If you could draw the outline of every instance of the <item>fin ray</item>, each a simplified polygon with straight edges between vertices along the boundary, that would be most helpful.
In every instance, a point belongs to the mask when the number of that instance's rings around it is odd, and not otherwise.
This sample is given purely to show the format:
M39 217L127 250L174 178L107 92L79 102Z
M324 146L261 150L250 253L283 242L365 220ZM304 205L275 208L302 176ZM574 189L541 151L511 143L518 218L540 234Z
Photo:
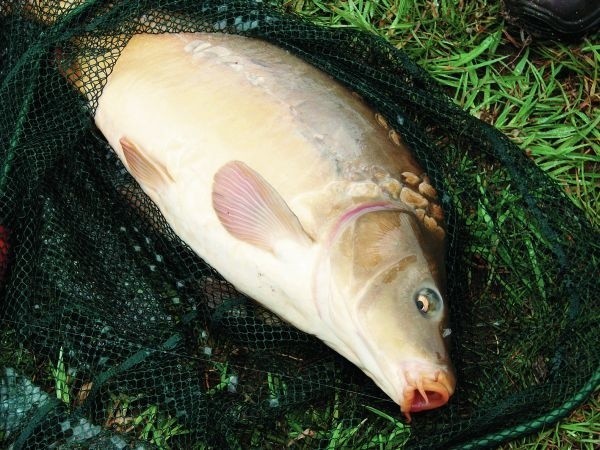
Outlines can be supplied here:
M153 161L142 152L132 141L125 137L121 137L120 142L122 148L125 160L134 178L144 185L157 191L161 189L166 184L174 181L167 169L161 164Z
M231 161L219 169L214 177L212 198L213 202L213 207L220 221L230 234L241 240L266 250L273 252L277 240L288 239L308 244L311 240L295 215L278 192L259 174L241 161Z

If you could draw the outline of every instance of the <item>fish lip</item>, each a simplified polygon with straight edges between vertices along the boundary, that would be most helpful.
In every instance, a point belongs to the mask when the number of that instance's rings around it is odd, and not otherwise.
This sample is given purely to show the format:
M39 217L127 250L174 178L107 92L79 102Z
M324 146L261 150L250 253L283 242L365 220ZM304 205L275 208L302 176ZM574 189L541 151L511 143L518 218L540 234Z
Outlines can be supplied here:
M400 375L405 382L399 403L402 412L409 423L411 420L411 413L434 409L445 405L454 392L455 386L455 378L451 367L445 367L433 366L429 364L417 363L413 363L402 369Z

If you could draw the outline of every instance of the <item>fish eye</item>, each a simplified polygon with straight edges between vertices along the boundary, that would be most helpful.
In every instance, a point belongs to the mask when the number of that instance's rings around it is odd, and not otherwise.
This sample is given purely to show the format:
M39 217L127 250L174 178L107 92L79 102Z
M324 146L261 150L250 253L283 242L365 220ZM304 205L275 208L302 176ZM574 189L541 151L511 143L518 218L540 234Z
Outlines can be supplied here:
M429 308L429 301L426 295L422 294L419 294L417 298L416 303L417 307L420 311L424 313L428 312Z
M425 288L420 290L416 293L415 300L415 304L418 310L424 315L436 310L440 308L441 304L441 300L438 294L431 289Z

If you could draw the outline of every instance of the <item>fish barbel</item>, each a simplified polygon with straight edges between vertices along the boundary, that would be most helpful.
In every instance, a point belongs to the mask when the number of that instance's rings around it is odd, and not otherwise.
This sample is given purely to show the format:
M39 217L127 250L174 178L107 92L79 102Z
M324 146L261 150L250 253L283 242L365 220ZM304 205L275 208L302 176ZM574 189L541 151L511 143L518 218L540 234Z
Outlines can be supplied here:
M280 48L257 39L214 33L137 34L127 43L106 82L95 110L95 123L143 190L156 204L176 234L236 288L298 328L317 337L363 370L395 402L410 421L410 413L443 406L454 392L455 378L447 351L447 306L444 299L444 240L443 215L432 186L397 133L364 102L326 74ZM84 93L88 66L80 61L65 71L66 77Z

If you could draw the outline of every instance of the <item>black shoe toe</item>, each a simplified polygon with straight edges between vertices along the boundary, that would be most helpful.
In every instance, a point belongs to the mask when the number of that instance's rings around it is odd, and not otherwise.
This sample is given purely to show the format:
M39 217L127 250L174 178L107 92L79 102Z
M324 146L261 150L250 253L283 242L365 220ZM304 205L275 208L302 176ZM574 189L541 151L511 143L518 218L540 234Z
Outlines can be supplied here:
M509 18L527 31L532 35L545 38L576 39L596 31L600 28L600 0L504 0Z

